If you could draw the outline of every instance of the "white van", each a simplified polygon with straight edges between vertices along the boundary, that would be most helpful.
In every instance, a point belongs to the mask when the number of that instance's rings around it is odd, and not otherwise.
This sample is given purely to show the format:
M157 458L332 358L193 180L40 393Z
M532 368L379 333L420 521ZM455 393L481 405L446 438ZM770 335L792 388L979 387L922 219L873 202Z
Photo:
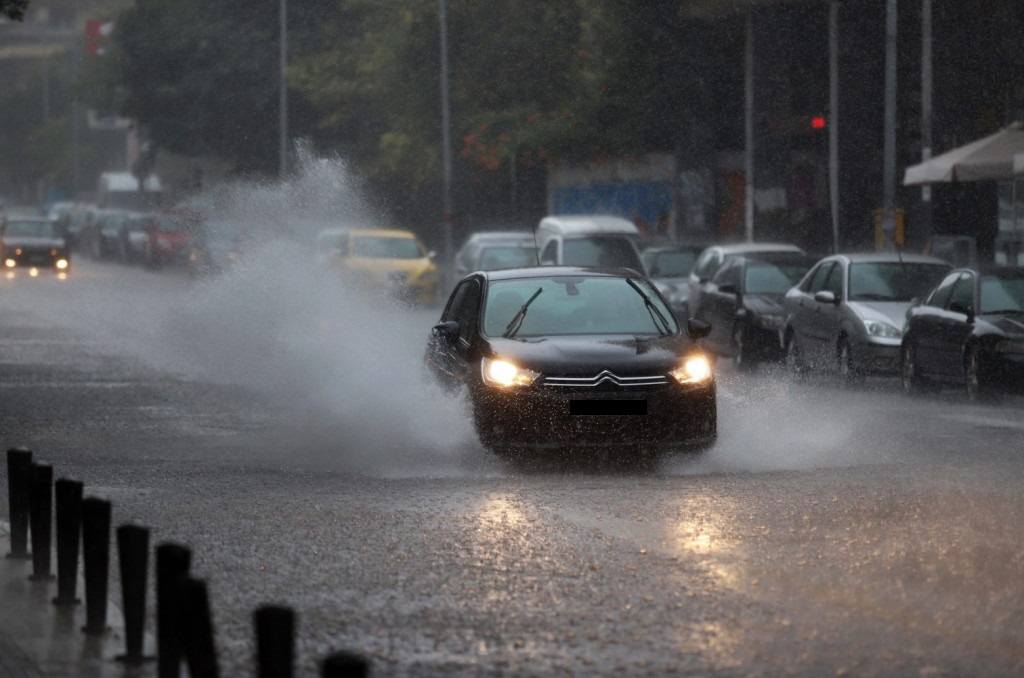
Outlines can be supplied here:
M644 269L636 243L640 235L635 225L626 219L612 216L587 216L549 216L542 219L537 229L537 241L542 265L557 265L608 268L629 268L643 274Z

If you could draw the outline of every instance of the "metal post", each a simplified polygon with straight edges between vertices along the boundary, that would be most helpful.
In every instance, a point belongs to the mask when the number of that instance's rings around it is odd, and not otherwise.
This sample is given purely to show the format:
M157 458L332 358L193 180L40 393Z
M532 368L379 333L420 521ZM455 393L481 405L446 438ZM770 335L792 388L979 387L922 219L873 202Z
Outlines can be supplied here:
M86 497L82 504L82 539L86 613L86 624L82 631L89 635L102 635L106 633L107 606L108 596L111 511L111 502L93 497Z
M886 43L885 66L885 96L883 166L883 227L887 233L895 234L896 150L897 33L898 0L886 0Z
M839 185L839 77L839 16L840 4L839 0L832 0L829 9L829 68L830 72L829 113L829 189L832 229L832 250L834 254L839 251L840 206Z
M7 451L8 485L10 528L10 542L11 550L7 557L14 559L28 559L30 555L28 549L31 486L32 452L24 448L12 448Z
M744 220L745 238L748 242L752 242L754 238L754 197L755 185L754 174L755 170L754 121L754 61L753 8L748 8L746 18L745 65L744 89L745 117L745 216Z
M288 167L288 115L287 110L288 106L287 83L287 0L279 0L279 148L279 176L282 180L287 175Z
M82 516L83 483L62 478L56 481L55 486L56 504L58 595L53 601L55 605L66 607L74 606L80 602L76 597Z
M141 526L126 524L118 527L116 533L122 593L122 604L125 632L126 651L117 658L128 664L140 664L149 659L143 655L143 648L148 570L149 530Z
M257 674L258 678L291 678L294 674L295 636L295 612L290 608L272 605L258 607L253 616L256 633L256 641Z
M932 156L933 133L932 126L933 78L932 5L932 0L922 0L922 9L921 100L922 161L926 163ZM932 186L924 185L921 190L922 210L921 236L925 244L931 244L933 225Z
M182 545L164 542L156 547L157 636L158 652L158 667L157 675L161 678L179 678L183 653L182 642L178 634L180 623L182 601L180 593L181 585L189 573L191 562L191 551Z
M443 252L445 277L449 276L453 261L452 202L451 114L450 107L447 14L447 0L439 0L440 46L440 85L442 128L443 206Z
M51 549L53 510L53 470L52 465L33 463L31 467L30 524L33 570L30 579L34 581L49 581L54 579L51 569Z

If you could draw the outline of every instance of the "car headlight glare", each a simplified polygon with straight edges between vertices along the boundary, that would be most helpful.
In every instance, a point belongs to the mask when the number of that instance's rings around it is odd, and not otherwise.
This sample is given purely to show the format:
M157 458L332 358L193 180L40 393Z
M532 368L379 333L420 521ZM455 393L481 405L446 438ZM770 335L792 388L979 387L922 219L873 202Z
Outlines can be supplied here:
M60 258L55 262L55 266L58 270L62 270L62 271L67 269L69 264L68 260L64 258Z
M712 378L712 368L709 359L702 354L688 356L680 367L670 372L671 376L677 380L680 384L695 384L707 382Z
M537 372L519 367L509 361L498 359L483 358L481 364L481 372L484 383L491 386L506 388L517 386L529 386L541 375Z
M5 266L8 268L12 268L16 267L17 263L13 258L7 258L5 261Z
M869 336L898 339L902 337L902 330L886 322L870 320L864 320L865 330Z

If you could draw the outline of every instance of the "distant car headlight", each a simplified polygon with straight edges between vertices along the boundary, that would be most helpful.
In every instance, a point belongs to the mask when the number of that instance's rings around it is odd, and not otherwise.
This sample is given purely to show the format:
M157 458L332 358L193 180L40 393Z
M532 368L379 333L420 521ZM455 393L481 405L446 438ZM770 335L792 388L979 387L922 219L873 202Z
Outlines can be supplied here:
M55 267L59 270L65 270L68 268L69 264L68 260L64 258L59 258L55 263Z
M487 385L503 388L518 386L530 386L541 375L537 372L519 367L509 361L498 359L483 358L481 362L481 372L483 380Z
M902 337L902 330L886 322L871 320L864 320L864 326L868 335L876 337L897 339Z
M762 314L757 317L758 324L767 329L780 329L784 323L784 316L780 314Z
M17 263L15 259L11 258L7 258L5 261L5 266L8 268L12 268L16 267Z
M996 352L1006 354L1024 354L1024 340L1001 340L994 347Z
M15 254L20 256L21 255L23 254L23 250L20 248L16 248L15 250Z
M710 380L712 373L712 368L709 359L703 355L698 354L687 357L681 366L670 372L671 376L677 380L680 384L693 384L702 383Z

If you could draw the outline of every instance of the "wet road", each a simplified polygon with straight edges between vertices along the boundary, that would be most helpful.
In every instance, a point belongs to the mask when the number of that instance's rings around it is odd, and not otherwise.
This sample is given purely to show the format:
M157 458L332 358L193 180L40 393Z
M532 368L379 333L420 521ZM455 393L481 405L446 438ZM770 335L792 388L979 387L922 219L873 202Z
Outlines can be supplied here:
M909 400L885 380L848 391L821 381L795 385L773 373L720 377L720 443L704 456L672 458L647 471L576 459L523 468L504 466L476 447L461 407L420 382L419 350L436 311L407 312L352 297L309 272L280 272L271 257L217 282L195 282L180 274L80 263L70 280L0 280L0 445L24 444L115 504L115 522L131 520L153 526L155 540L179 540L194 547L194 570L210 582L222 661L231 676L250 666L250 611L261 602L285 602L300 611L299 650L306 673L330 649L353 649L369 654L382 673L577 673L617 675L649 672L855 674L1020 674L1024 666L1024 408L1018 400L995 406L970 406L957 394Z

